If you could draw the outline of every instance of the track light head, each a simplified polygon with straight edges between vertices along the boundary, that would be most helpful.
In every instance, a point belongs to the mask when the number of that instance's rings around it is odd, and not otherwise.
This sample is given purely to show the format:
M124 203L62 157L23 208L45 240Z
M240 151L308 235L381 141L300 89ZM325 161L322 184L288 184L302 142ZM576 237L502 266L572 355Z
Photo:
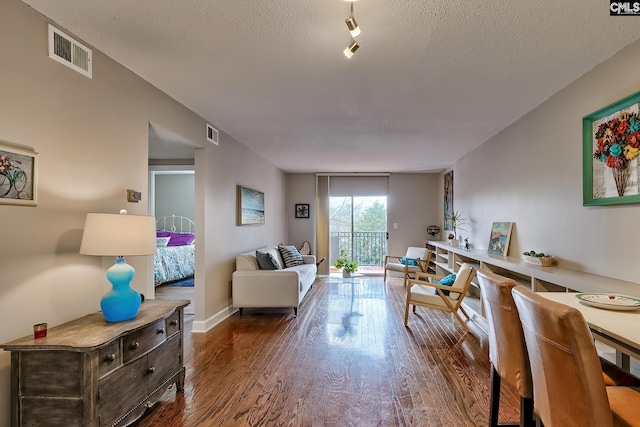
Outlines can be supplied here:
M345 22L352 37L356 37L361 34L361 30L358 25L354 17L350 16L351 17L347 18Z
M353 55L358 49L360 47L356 41L352 39L351 44L345 49L343 53L347 58L351 58Z

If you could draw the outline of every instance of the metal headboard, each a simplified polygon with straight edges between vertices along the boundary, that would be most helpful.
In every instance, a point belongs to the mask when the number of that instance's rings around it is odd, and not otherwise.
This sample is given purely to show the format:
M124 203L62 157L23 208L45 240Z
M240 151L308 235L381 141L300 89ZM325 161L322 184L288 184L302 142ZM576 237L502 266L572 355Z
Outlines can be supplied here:
M156 229L161 230L176 232L186 232L193 233L195 226L194 222L190 219L186 217L182 216L170 215L172 216L167 216L156 219Z

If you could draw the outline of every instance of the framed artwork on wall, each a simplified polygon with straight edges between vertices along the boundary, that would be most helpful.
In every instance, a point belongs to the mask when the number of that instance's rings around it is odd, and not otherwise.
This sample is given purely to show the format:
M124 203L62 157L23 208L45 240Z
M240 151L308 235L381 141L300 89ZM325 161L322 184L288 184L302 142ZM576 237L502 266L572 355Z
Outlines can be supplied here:
M239 185L237 187L237 196L238 206L237 210L238 216L237 220L239 226L252 225L265 225L265 214L264 193L262 192Z
M493 222L490 237L488 248L488 253L503 256L507 256L510 239L513 226L513 222Z
M614 205L636 203L640 203L639 175L638 159L640 152L640 91L584 117L583 118L583 206Z
M453 170L445 174L444 177L444 230L452 230L452 225L450 219L451 215L454 212L453 207Z
M7 145L0 143L0 204L7 204L33 206L37 206L37 186L38 164L38 153Z
M310 205L308 204L296 204L295 207L295 217L298 218L309 218Z

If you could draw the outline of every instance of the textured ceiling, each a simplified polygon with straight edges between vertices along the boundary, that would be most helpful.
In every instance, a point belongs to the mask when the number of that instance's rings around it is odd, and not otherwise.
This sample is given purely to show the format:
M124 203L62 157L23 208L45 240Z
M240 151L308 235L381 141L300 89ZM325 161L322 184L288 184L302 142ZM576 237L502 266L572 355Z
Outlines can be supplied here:
M25 0L32 7L158 87L286 172L367 172L438 171L456 161L589 70L640 37L640 17L609 17L608 3L602 0L362 0L355 3L355 16L362 30L357 42L362 46L350 60L341 54L350 40L344 21L349 16L349 3L341 0Z

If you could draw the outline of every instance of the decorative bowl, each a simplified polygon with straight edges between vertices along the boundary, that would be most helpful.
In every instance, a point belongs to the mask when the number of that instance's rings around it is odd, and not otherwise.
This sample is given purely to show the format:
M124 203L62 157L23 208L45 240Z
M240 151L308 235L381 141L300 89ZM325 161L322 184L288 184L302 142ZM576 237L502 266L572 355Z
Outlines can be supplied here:
M555 258L550 256L543 257L539 257L523 255L522 256L525 262L530 264L535 265L546 267L551 266L555 263Z

